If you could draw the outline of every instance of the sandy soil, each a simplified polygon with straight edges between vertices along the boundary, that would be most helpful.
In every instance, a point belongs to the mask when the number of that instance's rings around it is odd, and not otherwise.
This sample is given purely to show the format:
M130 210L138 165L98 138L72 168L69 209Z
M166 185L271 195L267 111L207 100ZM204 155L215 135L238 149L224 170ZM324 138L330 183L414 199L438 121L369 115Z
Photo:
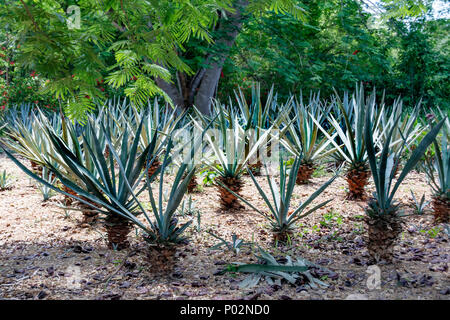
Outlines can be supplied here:
M450 291L448 237L443 231L444 225L433 225L431 215L411 217L406 220L403 233L395 249L396 257L393 265L379 265L381 272L381 287L369 289L367 285L370 274L367 263L368 257L365 247L365 226L362 220L364 202L345 201L346 182L340 177L321 195L320 200L333 199L331 203L302 221L291 245L275 247L266 221L249 207L238 211L224 212L219 209L218 194L214 187L204 187L202 191L191 196L201 214L201 229L197 230L197 217L181 217L180 220L195 219L188 231L189 243L179 247L171 270L163 274L155 272L151 260L147 259L148 246L134 232L130 233L131 248L123 251L107 250L104 230L100 222L87 228L80 228L81 213L74 211L67 212L57 205L63 196L58 195L45 202L33 181L4 156L0 156L0 170L6 169L15 179L13 189L0 192L0 299L257 299L345 299L350 295L370 299L448 299ZM240 289L239 284L246 275L216 274L229 262L256 262L255 247L246 247L237 255L228 251L212 251L208 249L218 241L206 233L207 229L229 241L234 232L241 239L254 242L277 257L288 255L294 258L300 256L329 269L331 272L319 274L329 286L325 288L312 289L283 282L282 287L261 282L253 289ZM397 195L407 213L412 213L410 189L419 197L424 193L429 200L430 191L424 174L412 173L405 181ZM330 177L314 177L312 185L296 186L294 203L298 203ZM265 206L250 179L245 177L245 185L242 195L261 208ZM333 217L327 224L323 214L333 212ZM367 191L374 190L372 184Z

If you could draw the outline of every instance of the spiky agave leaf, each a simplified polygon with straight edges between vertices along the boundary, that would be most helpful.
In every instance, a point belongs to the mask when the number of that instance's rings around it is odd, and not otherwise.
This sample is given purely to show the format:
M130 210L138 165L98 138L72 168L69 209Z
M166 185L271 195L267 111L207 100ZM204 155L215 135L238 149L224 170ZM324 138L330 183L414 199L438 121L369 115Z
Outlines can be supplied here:
M423 194L419 202L419 199L418 201L413 191L411 190L410 190L413 201L415 212L416 214L421 215L423 214L425 209L431 202L432 201L425 201L425 194Z
M245 132L254 131L254 135L245 137L245 156L247 156L251 148L269 128L279 128L284 119L282 115L285 113L289 113L292 106L292 102L293 98L290 98L286 104L282 105L278 103L276 94L274 94L274 87L272 86L266 97L266 101L263 105L261 94L260 83L252 84L252 94L251 103L248 104L244 94L239 87L239 94L235 93L237 107L234 106L230 97L229 106L221 105L216 101L213 105L216 110L223 109L229 118L236 115ZM262 158L266 152L268 156L271 154L271 142L268 141L264 148L259 148L256 153L249 162L249 166L255 174L260 174L262 166Z
M224 246L230 251L232 251L238 255L242 247L251 245L251 243L248 243L238 238L237 234L232 234L232 238L230 242L221 237L217 235L216 235L210 231L205 231L209 234L220 241L219 243L209 248L209 250L218 250L222 247Z
M398 161L401 155L400 152L416 141L425 128L419 123L418 119L421 103L419 102L415 107L412 112L408 114L404 114L402 106L402 101L399 97L393 104L390 109L380 113L380 120L378 126L379 126L380 138L379 143L381 146L386 142L387 136L391 129L394 130L392 134L391 141L389 141L392 152L395 153L395 160ZM382 109L386 109L383 105ZM403 140L405 136L406 141Z
M138 109L134 106L130 107L133 112L133 117L128 120L128 127L133 128L132 132L135 132L139 123L143 122L143 129L140 135L140 142L139 146L141 150L144 150L150 143L156 131L159 133L156 141L155 150L161 150L160 145L164 144L164 140L168 139L169 135L174 131L178 124L185 116L186 112L179 113L178 111L167 104L163 107L160 107L156 98L152 105L149 101L147 109Z
M342 121L339 121L330 113L328 117L329 123L334 128L341 143L336 142L325 129L313 118L313 120L319 127L322 132L331 142L341 156L345 159L349 166L346 178L349 188L347 199L352 200L360 200L364 199L365 191L365 186L368 184L369 174L367 163L366 143L364 137L364 127L366 114L375 119L371 129L374 139L378 142L380 135L378 125L381 113L383 112L383 108L377 108L375 89L366 100L362 86L354 91L351 101L344 99L344 103L350 104L346 106L342 103L337 95L335 100L341 112ZM341 127L343 122L344 128Z
M425 171L429 179L430 185L432 187L434 194L439 195L444 195L450 198L450 143L449 145L450 129L445 127L441 138L439 138L432 142L435 148L434 160L427 157L425 159L428 170ZM437 173L437 180L435 177L435 173Z
M394 155L390 147L390 142L395 127L391 129L383 146L381 153L380 161L377 161L376 156L375 144L372 137L372 131L371 118L368 113L366 117L365 138L367 142L367 150L370 167L376 189L375 196L382 210L381 212L387 212L391 205L395 194L398 188L408 173L414 168L429 146L434 140L445 122L443 120L430 130L420 143L406 163L399 177L391 190L392 183L394 179L393 175L395 163L393 159Z
M61 122L58 117L54 117L51 119L47 118L41 111L31 113L28 121L24 121L20 118L14 118L15 122L7 125L7 138L2 140L3 143L7 145L9 149L29 160L33 163L41 166L45 164L46 156L55 153L45 128L47 125L60 134L61 130Z

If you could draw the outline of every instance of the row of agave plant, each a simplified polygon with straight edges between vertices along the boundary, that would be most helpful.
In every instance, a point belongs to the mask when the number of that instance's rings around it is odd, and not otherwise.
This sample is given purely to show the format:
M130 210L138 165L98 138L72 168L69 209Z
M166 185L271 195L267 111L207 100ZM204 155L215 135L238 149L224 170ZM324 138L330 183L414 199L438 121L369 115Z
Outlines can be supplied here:
M159 106L156 101L140 111L124 101L111 101L89 117L83 125L71 122L59 115L46 116L38 112L8 116L7 138L2 140L6 154L26 173L41 183L65 196L67 206L74 200L88 221L99 214L104 218L110 248L122 249L128 246L127 237L133 225L142 230L143 238L153 244L167 245L184 241L183 233L191 222L180 224L176 217L176 212L185 194L195 182L195 173L199 166L207 166L219 174L216 180L222 208L227 209L238 207L241 200L269 221L276 240L284 241L291 236L297 222L330 202L326 201L309 208L312 203L340 174L340 170L306 200L294 208L290 206L295 184L308 184L319 159L331 156L337 163L347 163L348 199L365 199L364 189L372 175L376 190L367 205L368 249L373 259L391 261L393 244L401 230L401 209L394 196L405 177L422 159L430 145L434 145L434 158L426 157L427 170L433 189L433 204L437 221L448 221L450 195L449 186L450 167L448 139L450 128L448 117L441 112L435 124L420 124L418 117L419 105L409 116L403 113L401 99L389 107L376 102L375 91L366 97L361 86L351 95L345 94L342 100L337 94L328 102L320 99L319 95L311 95L308 103L293 97L281 105L271 89L264 105L257 85L250 104L239 91L234 104L231 98L227 106L215 101L210 117L196 111L192 114L179 113L167 106ZM271 154L276 143L295 157L291 166L279 156L277 183L261 153ZM248 173L268 208L259 208L241 196L243 173ZM166 184L164 174L173 163L177 169L168 198L163 197ZM180 144L179 128L198 131L202 133ZM266 169L270 193L266 194L255 176L261 172ZM146 210L138 198L146 189L149 195L151 211ZM17 154L31 161L31 170L17 159ZM55 183L43 178L43 171L50 172ZM200 152L201 164L193 161ZM398 170L406 153L402 171ZM156 185L157 197L152 189ZM190 152L184 154L187 145Z

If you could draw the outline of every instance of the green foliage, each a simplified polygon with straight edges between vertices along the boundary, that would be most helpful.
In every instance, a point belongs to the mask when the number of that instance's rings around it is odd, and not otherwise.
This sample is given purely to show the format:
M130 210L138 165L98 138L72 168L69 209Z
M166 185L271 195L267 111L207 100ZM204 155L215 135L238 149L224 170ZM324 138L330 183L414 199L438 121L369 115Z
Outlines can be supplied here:
M337 213L333 211L328 211L328 212L324 214L322 219L320 221L321 226L328 228L330 228L334 226L335 225L340 226L343 222L342 220L342 216Z
M4 14L0 22L4 25L8 24L21 41L21 46L17 63L33 70L51 80L43 89L64 102L65 111L71 118L82 119L86 113L94 108L94 99L105 100L105 92L96 86L97 79L104 79L114 88L122 87L133 103L140 105L147 102L148 98L156 94L168 97L155 83L155 78L170 79L169 68L190 72L189 68L179 57L176 50L181 49L183 44L192 37L210 40L209 31L217 21L219 11L230 9L231 0L218 0L202 1L194 0L178 2L168 1L108 1L104 2L80 1L76 3L80 11L80 25L72 27L70 23L74 17L66 13L68 8L66 1L52 0L36 1L23 1L9 0L0 6Z
M306 2L297 0L297 3L307 5L307 21L296 19L291 15L271 13L247 19L228 60L225 62L218 95L223 100L237 88L241 88L247 98L251 93L251 85L255 82L261 82L261 91L266 94L274 83L279 98L284 99L300 91L307 97L310 91L320 91L323 97L330 97L336 89L338 92L355 90L355 83L364 82L365 86L371 88L382 88L386 90L386 102L391 103L400 96L404 97L407 109L412 109L419 99L423 98L422 115L431 107L438 105L448 109L449 103L447 98L450 94L449 73L448 19L431 17L430 1L389 1L389 6L372 8L371 13L364 6L374 2L354 0L334 0L330 1L313 0Z
M214 185L215 179L218 175L217 171L209 168L202 169L199 173L202 178L202 182L204 186L210 186Z
M436 238L441 231L442 231L441 226L436 226L432 227L427 230L428 229L423 229L419 230L419 232L426 235L430 238L432 239Z
M21 103L33 103L34 106L49 110L54 110L57 105L57 101L48 94L41 92L46 83L46 79L42 77L33 70L24 68L17 63L18 54L21 47L19 39L16 34L15 36L7 25L6 27L0 34L0 111L6 108L12 108L14 104Z
M352 90L357 82L364 82L366 86L386 88L387 101L392 101L402 94L409 108L422 96L425 108L437 104L447 109L450 86L448 84L449 53L447 42L448 24L446 19L431 18L431 2L416 0L386 0L375 11L382 10L381 20L364 9L364 2L356 0L331 1L267 0L236 1L229 0L143 1L135 0L125 1L5 0L0 5L3 14L0 18L0 48L5 48L0 54L0 86L5 85L0 106L26 101L38 103L40 107L56 108L58 99L67 116L73 119L84 120L87 112L95 110L97 104L116 94L127 95L135 105L144 106L151 96L158 95L170 102L170 92L163 91L158 81L167 80L184 93L189 90L187 106L192 106L191 98L198 86L188 87L198 80L211 63L226 58L218 94L219 99L227 99L238 88L240 99L246 100L255 82L261 83L261 100L270 95L270 89L274 83L281 99L301 90L306 94L311 90L321 90L322 96L329 97L335 88L339 91ZM230 17L237 12L241 12L243 25L236 30L228 30L226 26L233 27ZM75 26L77 10L71 10L74 4L79 8L80 26ZM229 38L231 33L239 33L235 47ZM227 43L228 39L232 46L231 54Z

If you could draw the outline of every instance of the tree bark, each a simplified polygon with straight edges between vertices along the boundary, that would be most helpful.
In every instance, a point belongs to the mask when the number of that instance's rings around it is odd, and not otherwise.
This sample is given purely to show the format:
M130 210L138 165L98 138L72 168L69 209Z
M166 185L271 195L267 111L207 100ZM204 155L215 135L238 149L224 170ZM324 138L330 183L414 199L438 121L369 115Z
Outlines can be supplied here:
M182 93L179 90L175 84L167 82L164 80L160 78L156 78L156 83L158 86L160 88L170 97L173 103L177 109L181 109L180 111L186 107L184 101Z
M212 59L207 68L203 77L197 94L195 98L195 105L203 114L210 114L211 103L218 85L223 65L227 57L232 46L233 46L242 26L242 19L243 11L248 4L248 1L238 1L236 8L235 6L236 11L228 17L229 23L220 25L219 29L225 30L225 37L216 41L216 45L227 48L215 59Z

